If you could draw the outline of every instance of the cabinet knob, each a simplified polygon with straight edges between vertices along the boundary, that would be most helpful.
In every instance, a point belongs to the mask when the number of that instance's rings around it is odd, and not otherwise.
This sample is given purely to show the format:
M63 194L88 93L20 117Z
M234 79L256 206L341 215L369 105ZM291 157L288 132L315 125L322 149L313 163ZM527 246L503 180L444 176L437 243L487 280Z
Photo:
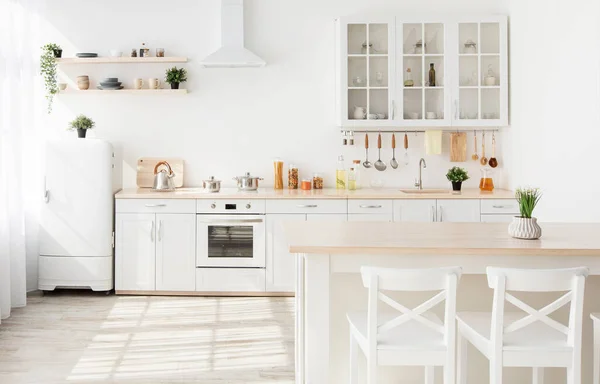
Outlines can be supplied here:
M249 204L246 204L246 209L251 209L252 205L251 207L251 204L247 203Z
M216 207L216 204L213 203L213 205L212 203L210 207L213 209L217 208Z

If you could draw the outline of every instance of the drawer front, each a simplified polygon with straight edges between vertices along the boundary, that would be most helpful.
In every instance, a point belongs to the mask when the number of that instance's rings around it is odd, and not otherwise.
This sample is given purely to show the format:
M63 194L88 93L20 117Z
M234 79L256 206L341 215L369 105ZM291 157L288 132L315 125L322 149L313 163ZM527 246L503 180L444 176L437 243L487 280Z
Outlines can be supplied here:
M517 201L514 199L481 199L481 214L519 214L519 207Z
M392 200L348 200L348 214L392 214L393 208Z
M486 215L481 215L481 222L484 223L508 223L512 222L514 215L510 214L484 214Z
M255 199L209 199L198 199L196 202L196 213L202 213L233 214L248 214L252 213L257 214L265 214L265 200Z
M266 288L266 274L265 269L257 268L250 269L238 268L196 268L196 291L201 292L264 292Z
M339 213L347 214L347 201L344 199L321 200L313 199L292 199L288 200L266 200L266 209L267 213L281 213L279 214L300 213L306 214L315 213L326 213L330 214Z
M116 212L119 213L196 213L196 199L116 199Z

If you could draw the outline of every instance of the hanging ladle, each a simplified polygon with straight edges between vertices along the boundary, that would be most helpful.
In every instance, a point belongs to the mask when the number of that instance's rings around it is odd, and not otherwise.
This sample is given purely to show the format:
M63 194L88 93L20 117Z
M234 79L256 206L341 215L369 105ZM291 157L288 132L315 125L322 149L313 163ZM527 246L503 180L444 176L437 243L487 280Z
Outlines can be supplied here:
M372 164L368 159L368 151L369 147L368 134L365 134L365 144L366 158L364 162L363 161L363 166L366 168L371 168Z
M379 133L378 138L378 159L374 164L375 168L379 171L385 171L385 170L387 167L385 163L381 160L381 148L382 144L381 139L381 133Z
M396 142L395 133L393 133L392 136L392 142L393 156L390 162L390 166L394 169L397 169L398 167L398 163L396 159L395 158L395 154Z
M495 168L498 166L498 162L495 156L495 148L496 144L495 137L495 133L493 133L492 138L492 157L489 159L489 163L490 167Z
M482 134L482 156L480 160L480 164L484 166L487 165L488 161L487 157L485 155L485 130Z

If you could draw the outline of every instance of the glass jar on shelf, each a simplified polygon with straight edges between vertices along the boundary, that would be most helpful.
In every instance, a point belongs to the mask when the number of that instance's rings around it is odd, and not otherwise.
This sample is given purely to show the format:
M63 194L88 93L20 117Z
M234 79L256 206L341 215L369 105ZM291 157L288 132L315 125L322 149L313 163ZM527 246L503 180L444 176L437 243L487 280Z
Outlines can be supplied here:
M312 181L313 183L313 189L323 189L323 182L324 180L321 174L319 173L315 173L314 172Z
M298 189L299 185L299 172L298 167L292 164L289 165L288 174L288 188L291 189Z

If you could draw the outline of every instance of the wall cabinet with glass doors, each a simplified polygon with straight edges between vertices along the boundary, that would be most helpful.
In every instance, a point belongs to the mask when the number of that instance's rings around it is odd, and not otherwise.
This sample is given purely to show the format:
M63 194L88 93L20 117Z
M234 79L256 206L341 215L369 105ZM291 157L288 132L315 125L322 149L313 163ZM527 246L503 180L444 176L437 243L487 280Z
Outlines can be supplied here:
M403 17L389 19L367 18L338 20L337 93L338 125L346 128L361 127L468 127L503 126L508 124L508 89L507 20L505 16L472 16L462 19L442 17L425 20Z

